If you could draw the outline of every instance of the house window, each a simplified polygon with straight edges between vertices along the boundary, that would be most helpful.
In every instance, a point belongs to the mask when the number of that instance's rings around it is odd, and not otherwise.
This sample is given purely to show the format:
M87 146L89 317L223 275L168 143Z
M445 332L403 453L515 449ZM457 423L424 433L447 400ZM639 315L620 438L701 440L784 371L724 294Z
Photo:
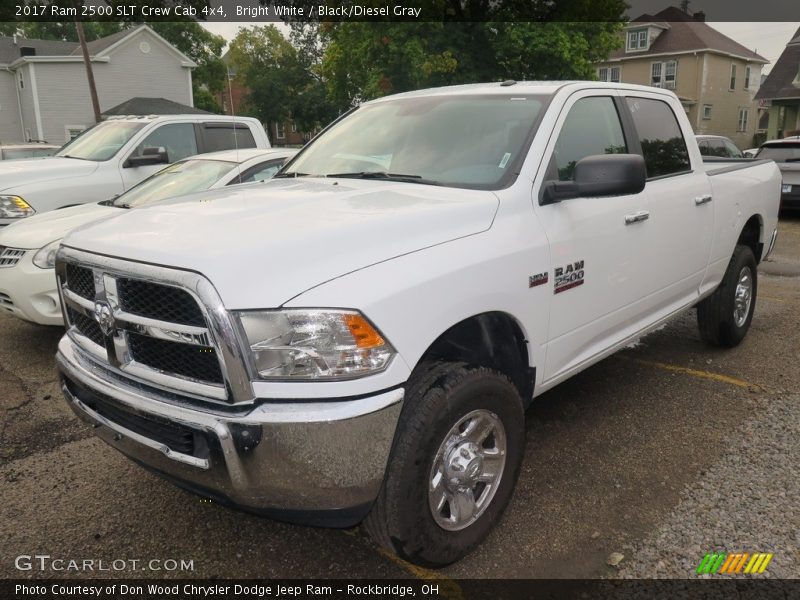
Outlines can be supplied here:
M704 104L702 110L702 119L707 120L711 119L712 115L712 105L708 104Z
M736 66L735 64L731 64L730 79L730 83L729 90L733 90L735 89L736 81Z
M748 90L750 86L751 68L750 66L746 66L745 71L744 90Z
M291 132L296 133L297 131L297 125L293 120L291 123Z
M603 67L598 70L598 77L599 81L604 81L618 83L620 82L620 67Z
M628 36L627 50L643 50L647 49L648 41L648 29L629 31Z
M20 70L19 75L19 87L20 89L24 89L24 81L23 74Z
M67 143L82 133L86 128L85 126L81 125L65 125L65 136Z
M664 81L664 87L668 89L675 89L676 85L677 61L669 61L665 63L664 72L665 72Z
M662 63L651 63L651 85L655 87L661 87L662 83Z
M746 132L747 128L749 113L749 109L745 108L739 108L738 124L737 131L742 132Z
M276 128L276 139L280 140L285 139L285 124L283 123L276 123L275 130Z
M672 61L651 63L651 85L655 87L661 87L669 89L675 89L676 85L677 67L677 61Z

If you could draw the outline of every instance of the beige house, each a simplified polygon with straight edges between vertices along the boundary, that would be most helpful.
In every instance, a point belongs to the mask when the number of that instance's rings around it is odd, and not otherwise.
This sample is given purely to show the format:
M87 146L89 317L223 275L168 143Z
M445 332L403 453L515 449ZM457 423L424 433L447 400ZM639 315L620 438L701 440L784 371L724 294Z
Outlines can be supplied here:
M690 15L673 6L653 15L643 15L628 23L623 32L625 45L611 54L608 60L597 64L597 75L600 80L650 85L674 90L680 99L696 133L724 135L730 138L741 148L751 147L756 129L758 112L754 99L761 79L761 70L767 60L707 25L701 12Z

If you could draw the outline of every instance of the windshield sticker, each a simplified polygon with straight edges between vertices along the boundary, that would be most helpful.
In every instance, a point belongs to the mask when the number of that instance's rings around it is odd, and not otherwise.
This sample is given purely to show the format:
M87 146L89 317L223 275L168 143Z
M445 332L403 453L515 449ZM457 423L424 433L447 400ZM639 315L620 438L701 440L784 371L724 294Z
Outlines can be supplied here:
M584 261L581 260L576 262L569 264L564 267L558 267L554 269L554 295L579 286L584 283Z
M505 153L501 161L498 166L500 167L498 168L504 169L506 166L511 156L511 153L506 152L508 153Z

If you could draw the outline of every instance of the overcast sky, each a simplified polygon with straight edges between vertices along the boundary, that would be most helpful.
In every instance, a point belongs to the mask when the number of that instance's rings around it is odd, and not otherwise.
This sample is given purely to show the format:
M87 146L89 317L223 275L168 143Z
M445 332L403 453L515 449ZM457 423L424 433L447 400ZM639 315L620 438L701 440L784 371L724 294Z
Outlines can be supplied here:
M765 57L771 63L765 66L763 73L768 73L783 50L786 44L800 27L800 23L780 22L709 22L708 24L741 44ZM234 38L239 27L251 25L253 23L201 23L209 30L222 36L229 41ZM282 24L278 24L279 28L288 32L288 28ZM261 23L265 25L269 23Z

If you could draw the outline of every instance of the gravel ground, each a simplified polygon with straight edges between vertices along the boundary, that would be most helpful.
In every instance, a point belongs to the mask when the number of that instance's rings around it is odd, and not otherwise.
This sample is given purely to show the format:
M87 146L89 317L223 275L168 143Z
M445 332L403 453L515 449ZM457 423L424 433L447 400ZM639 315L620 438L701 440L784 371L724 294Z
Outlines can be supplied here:
M685 487L678 505L657 529L645 539L624 548L618 576L628 578L646 577L671 578L692 578L700 561L707 552L769 552L775 555L764 574L755 577L800 578L800 405L800 395L764 395L756 399L752 417L729 437L730 449L694 483ZM706 578L720 577L716 575L702 575Z

